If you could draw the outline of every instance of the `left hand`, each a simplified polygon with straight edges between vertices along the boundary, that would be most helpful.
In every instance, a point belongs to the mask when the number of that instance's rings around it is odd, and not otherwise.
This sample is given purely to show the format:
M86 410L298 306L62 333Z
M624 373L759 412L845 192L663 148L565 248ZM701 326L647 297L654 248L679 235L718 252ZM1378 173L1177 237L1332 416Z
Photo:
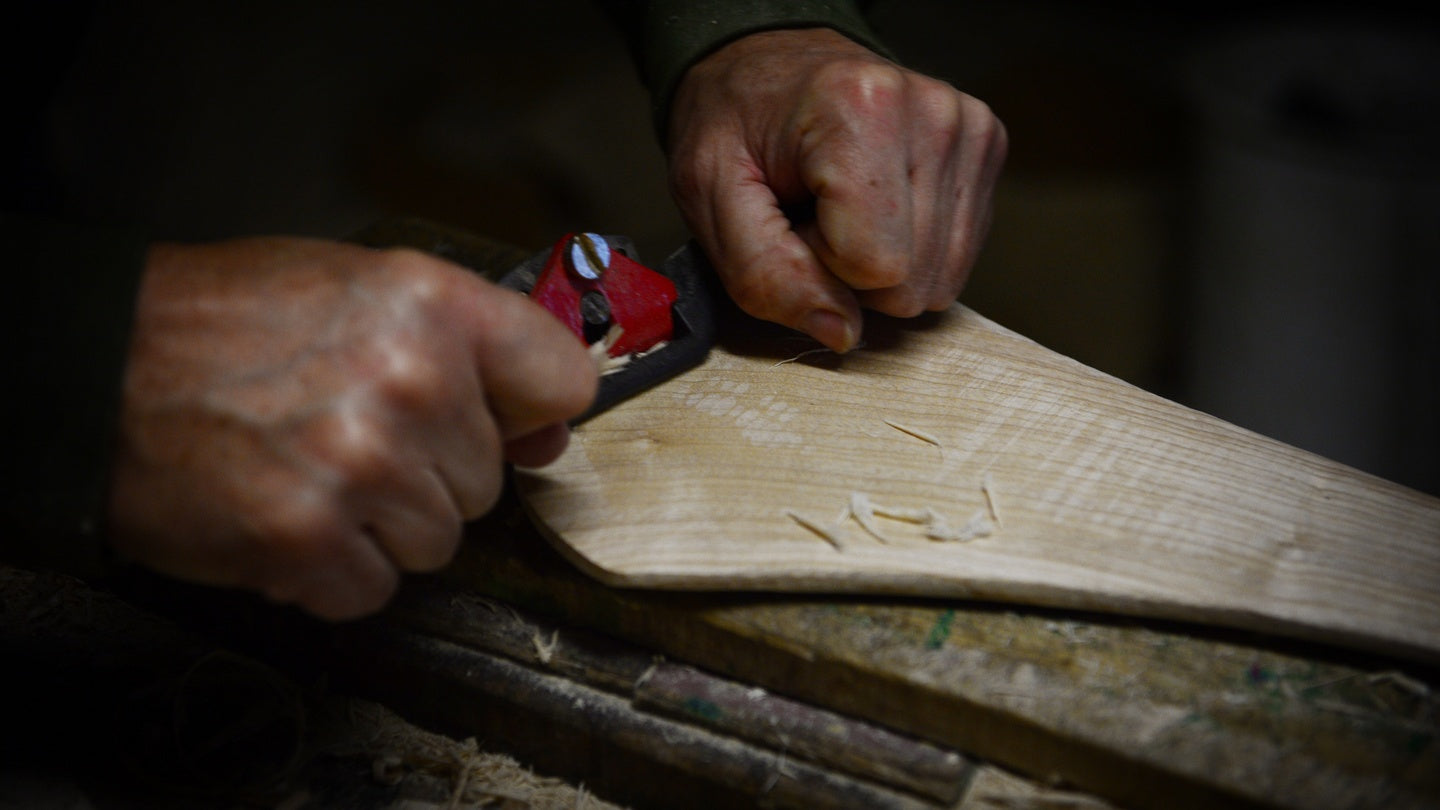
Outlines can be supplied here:
M1008 148L1005 127L984 103L942 82L902 68L828 28L759 32L725 46L691 67L675 92L669 126L671 183L679 208L736 302L752 315L804 331L835 351L851 350L861 338L861 306L904 318L951 306L966 281L990 226L993 192ZM784 209L814 204L814 220L791 222Z
M327 619L351 619L376 611L391 597L405 571L433 571L449 562L460 544L463 521L487 512L502 492L504 460L535 467L559 457L569 437L564 421L582 412L594 397L597 379L593 361L572 333L538 304L444 260L412 250L381 250L315 239L265 237L195 245L155 244L149 252L137 302L119 419L108 519L114 549L133 561L196 583L249 588Z

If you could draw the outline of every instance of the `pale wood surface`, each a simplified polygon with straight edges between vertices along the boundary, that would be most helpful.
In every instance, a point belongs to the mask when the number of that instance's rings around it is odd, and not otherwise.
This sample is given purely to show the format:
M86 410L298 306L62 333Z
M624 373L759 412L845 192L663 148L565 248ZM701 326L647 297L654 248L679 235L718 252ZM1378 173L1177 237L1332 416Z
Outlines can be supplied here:
M785 362L805 349L752 322L728 324L724 334L751 336L717 348L704 365L582 425L557 464L516 476L522 496L537 521L567 556L608 584L672 589L800 591L955 596L1185 620L1276 632L1440 661L1440 501L1203 415L1103 375L958 306L918 321L871 320L866 347L847 356L810 354ZM929 540L920 526L877 517L883 543L850 518L832 532L840 549L796 522L789 512L822 526L834 525L856 491L887 507L936 510L954 528L987 514L986 481L1000 520L991 535L963 542ZM933 444L887 424L887 420L937 440Z

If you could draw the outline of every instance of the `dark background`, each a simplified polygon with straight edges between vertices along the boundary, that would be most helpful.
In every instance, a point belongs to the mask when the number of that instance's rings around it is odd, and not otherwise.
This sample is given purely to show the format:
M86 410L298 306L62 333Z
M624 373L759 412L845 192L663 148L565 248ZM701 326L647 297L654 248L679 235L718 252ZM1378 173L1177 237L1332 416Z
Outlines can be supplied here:
M894 0L875 4L874 25L903 60L989 102L1008 126L1012 147L990 242L963 301L1011 328L1107 372L1267 434L1429 491L1440 492L1440 92L1440 53L1433 17L1398 10L1405 4L1177 3ZM70 210L92 218L141 222L162 238L194 240L269 232L342 237L385 215L420 215L537 249L572 228L630 234L646 257L659 259L686 237L666 192L663 159L648 121L648 103L615 31L582 0L256 3L210 4L134 0L101 5L90 27L46 128Z

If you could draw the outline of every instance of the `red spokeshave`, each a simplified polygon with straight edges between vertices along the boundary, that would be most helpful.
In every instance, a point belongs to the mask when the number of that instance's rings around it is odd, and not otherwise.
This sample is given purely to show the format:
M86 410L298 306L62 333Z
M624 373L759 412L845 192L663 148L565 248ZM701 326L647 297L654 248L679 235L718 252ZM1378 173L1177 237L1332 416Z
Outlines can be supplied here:
M607 350L611 358L647 351L673 336L672 308L678 297L677 288L670 279L642 265L615 249L598 234L568 234L557 242L529 295L563 322L585 343L592 344L603 338L614 325L622 329L618 338Z

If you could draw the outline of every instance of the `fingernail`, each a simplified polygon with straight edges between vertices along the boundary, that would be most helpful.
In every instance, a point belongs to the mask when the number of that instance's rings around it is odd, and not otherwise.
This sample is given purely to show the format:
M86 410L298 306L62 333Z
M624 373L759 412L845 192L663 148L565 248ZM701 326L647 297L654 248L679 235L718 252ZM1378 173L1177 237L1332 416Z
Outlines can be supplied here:
M856 342L855 331L846 317L829 310L818 309L808 312L802 320L800 329L836 352L843 353L849 351Z

